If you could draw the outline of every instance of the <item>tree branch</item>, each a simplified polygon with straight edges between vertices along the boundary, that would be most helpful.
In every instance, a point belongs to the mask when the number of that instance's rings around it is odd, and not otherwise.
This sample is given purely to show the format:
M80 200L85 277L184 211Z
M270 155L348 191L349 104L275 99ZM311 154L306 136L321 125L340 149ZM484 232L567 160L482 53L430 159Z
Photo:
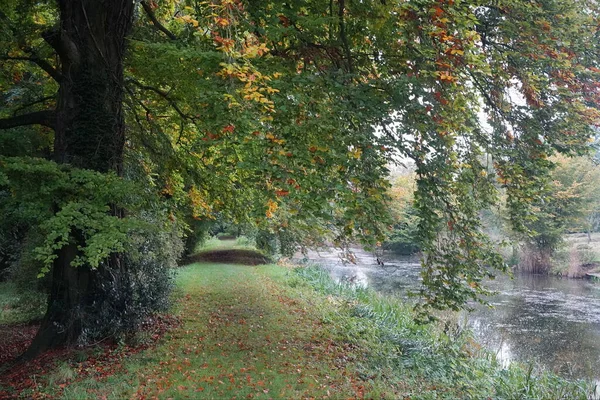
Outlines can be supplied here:
M151 115L151 110L143 104L143 102L138 99L137 98L134 93L129 87L125 85L125 89L132 99L134 100L145 110L147 118L148 118L149 115ZM134 109L134 107L131 108Z
M50 96L47 96L30 102L22 105L13 110L13 116L17 116L15 115L20 111L30 107L34 105L46 102L46 101L55 99L57 97L54 95Z
M179 106L174 100L170 98L168 93L160 89L156 88L152 86L145 85L138 81L130 78L126 80L143 90L151 91L155 93L167 101L169 104L177 113L182 119L188 120L195 121L195 118L191 116L184 113Z
M148 17L151 21L155 28L164 33L168 37L172 40L178 40L177 36L174 34L158 21L151 6L150 6L146 0L140 1L140 3Z
M324 52L326 56L330 59L334 66L339 69L340 67L340 61L343 61L343 56L339 53L337 48L332 46L327 46L320 44L312 42L305 37L304 36L304 32L299 28L295 22L291 22L291 26L298 32L298 39L307 47L314 48ZM274 52L270 53L274 55L285 54L290 51L295 50L301 52L304 50L304 47L291 46L283 50L278 53ZM302 57L305 57L301 54L298 54Z
M32 55L29 57L18 57L0 56L0 60L20 60L33 62L46 72L55 80L58 82L62 79L62 74L47 61L41 58L37 55L33 49L28 47L22 50ZM17 38L21 36L22 32L20 31L19 27L10 20L6 14L0 11L0 20L2 21L2 25L7 27L12 31L16 41L18 41Z
M0 119L0 130L13 128L15 127L33 125L40 125L55 129L56 121L56 115L54 111L48 110L38 111L8 118Z
M339 4L338 13L339 22L340 36L347 61L347 64L349 72L353 72L353 67L351 55L351 52L346 34L346 30L344 18L345 8L345 0L338 0Z
M76 44L72 40L66 32L56 29L51 29L42 33L42 37L57 53L60 57L64 67L66 62L72 66L78 66L80 62L80 54Z
M37 65L56 81L59 82L62 78L62 74L57 70L47 61L36 56L26 57L28 56L18 56L14 57L8 56L0 56L0 60L28 61L33 63Z
M486 103L502 117L508 119L505 113L491 97L489 94L489 89L486 89L473 73L467 69L468 74L470 75L474 84L479 91L480 95L484 96Z

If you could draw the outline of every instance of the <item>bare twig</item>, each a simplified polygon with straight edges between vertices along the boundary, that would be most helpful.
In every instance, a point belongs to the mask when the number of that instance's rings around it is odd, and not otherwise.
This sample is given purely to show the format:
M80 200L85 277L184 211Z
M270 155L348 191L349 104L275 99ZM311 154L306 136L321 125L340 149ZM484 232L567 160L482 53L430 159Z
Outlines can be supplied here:
M127 82L132 84L141 89L151 91L155 93L167 101L172 108L177 112L182 119L194 121L195 118L183 112L179 106L169 95L169 93L162 90L158 88L152 86L146 85L132 78L128 78Z
M57 97L54 95L50 96L47 96L40 99L38 99L22 105L13 110L13 116L16 116L18 112L34 105L38 104L43 103L49 100L55 99Z

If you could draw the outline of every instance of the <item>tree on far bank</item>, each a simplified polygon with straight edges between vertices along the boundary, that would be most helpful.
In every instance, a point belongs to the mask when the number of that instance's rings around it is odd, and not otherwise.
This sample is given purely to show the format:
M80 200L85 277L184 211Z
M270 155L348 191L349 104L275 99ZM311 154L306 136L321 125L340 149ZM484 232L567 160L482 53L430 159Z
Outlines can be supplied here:
M416 186L414 173L407 172L393 179L390 190L391 204L391 208L393 223L389 236L384 245L385 248L390 250L395 253L405 255L409 255L417 253L420 248L418 242L418 227L419 219L414 206L414 193Z
M525 245L523 267L533 272L547 272L552 264L552 255L563 245L565 234L575 232L585 232L589 236L594 227L593 222L599 210L600 202L600 169L589 156L570 158L562 156L554 156L552 160L555 166L548 179L545 195L535 205L535 218L527 225L531 233L524 239Z

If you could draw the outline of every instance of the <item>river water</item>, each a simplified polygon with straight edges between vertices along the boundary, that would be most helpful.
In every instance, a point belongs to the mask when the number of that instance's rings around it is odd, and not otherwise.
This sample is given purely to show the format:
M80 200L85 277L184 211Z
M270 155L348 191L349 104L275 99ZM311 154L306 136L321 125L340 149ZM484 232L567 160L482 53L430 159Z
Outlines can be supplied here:
M461 318L474 332L479 342L495 353L504 365L516 361L552 371L567 378L583 378L600 380L600 285L589 281L564 279L542 275L517 275L512 279L502 276L490 282L488 286L499 293L488 299L494 309L475 304L475 310L464 314ZM348 279L358 284L368 286L379 292L390 295L406 296L407 291L417 289L420 283L420 266L417 258L385 258L383 266L379 265L373 255L359 249L353 249L355 263L343 261L336 250L318 252L312 251L307 254L306 260L321 265L337 280Z

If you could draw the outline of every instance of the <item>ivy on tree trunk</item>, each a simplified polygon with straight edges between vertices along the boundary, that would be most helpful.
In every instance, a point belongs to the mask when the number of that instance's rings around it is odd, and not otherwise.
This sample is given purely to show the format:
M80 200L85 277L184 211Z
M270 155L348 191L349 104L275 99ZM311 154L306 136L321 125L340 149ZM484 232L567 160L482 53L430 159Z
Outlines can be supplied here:
M123 65L126 48L126 37L131 27L135 2L126 0L59 0L60 23L55 30L45 32L43 38L54 48L60 59L61 73L55 119L54 159L58 163L67 163L75 167L102 172L114 171L122 175L124 145L125 141L123 110ZM102 301L97 290L104 267L120 272L121 256L114 255L94 269L84 265L75 268L71 265L78 253L78 246L84 243L80 232L71 231L72 242L60 249L51 270L52 282L47 311L37 335L25 356L32 357L49 348L67 343L75 343L80 338L87 309ZM122 213L117 208L113 208L112 214Z

